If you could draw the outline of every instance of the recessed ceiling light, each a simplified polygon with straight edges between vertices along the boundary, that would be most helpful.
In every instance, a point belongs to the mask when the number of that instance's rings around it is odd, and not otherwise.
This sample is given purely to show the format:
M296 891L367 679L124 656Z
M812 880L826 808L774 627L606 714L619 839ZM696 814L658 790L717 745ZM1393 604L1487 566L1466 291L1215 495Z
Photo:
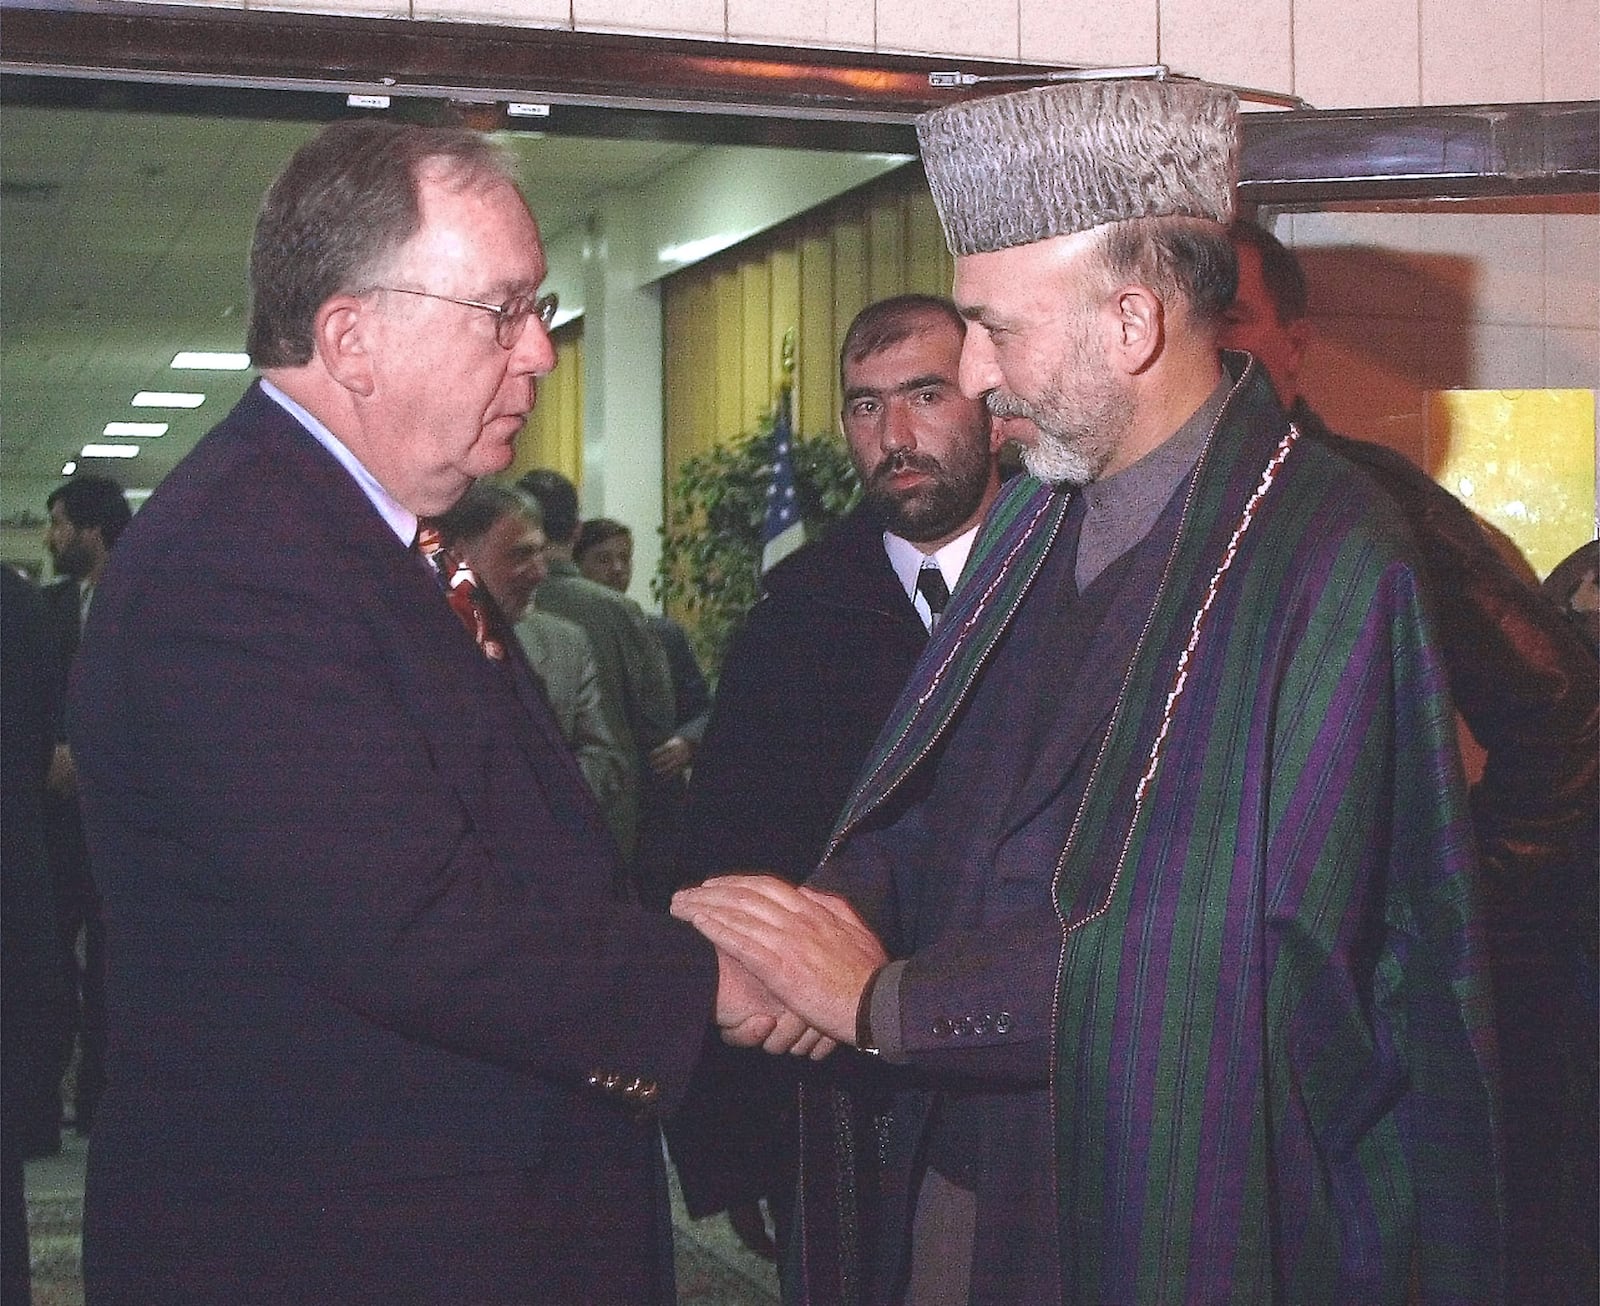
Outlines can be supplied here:
M82 446L80 457L87 458L132 458L138 456L140 446L129 444L100 444L92 443Z
M139 391L131 400L132 406L139 407L173 408L192 409L202 405L206 397L201 393L150 391Z
M73 460L69 460L62 466L61 473L64 476L71 476L77 471L77 463Z
M250 366L249 355L244 353L211 352L199 351L182 351L175 356L170 366L175 369L230 371L247 370Z
M102 434L111 437L156 438L164 435L169 428L169 424L156 422L112 421L105 424Z

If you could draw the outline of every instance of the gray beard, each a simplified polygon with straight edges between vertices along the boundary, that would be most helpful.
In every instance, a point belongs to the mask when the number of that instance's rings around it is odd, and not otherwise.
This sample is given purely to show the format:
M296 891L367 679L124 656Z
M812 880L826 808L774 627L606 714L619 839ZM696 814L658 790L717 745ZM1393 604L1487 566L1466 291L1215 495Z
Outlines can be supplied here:
M1096 479L1108 464L1115 446L1118 425L1126 419L1120 404L1108 396L1099 396L1091 414L1077 413L1070 429L1063 429L1064 422L1046 415L1045 409L1010 395L991 392L987 398L988 407L998 416L1021 416L1033 421L1037 434L1034 444L1020 446L1020 457L1025 470L1035 478L1048 483L1086 484Z
M1104 468L1106 460L1081 447L1075 447L1053 435L1041 430L1035 444L1021 448L1021 461L1028 474L1044 482L1083 485L1095 479Z

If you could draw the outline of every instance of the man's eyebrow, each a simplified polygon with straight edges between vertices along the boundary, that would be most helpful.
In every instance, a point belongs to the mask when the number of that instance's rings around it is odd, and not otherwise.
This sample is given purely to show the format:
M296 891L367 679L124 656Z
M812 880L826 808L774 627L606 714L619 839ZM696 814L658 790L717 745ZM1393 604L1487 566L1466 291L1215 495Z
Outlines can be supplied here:
M485 295L500 295L507 299L536 294L540 283L528 277L517 277L513 278L504 278L492 283L485 291Z
M911 378L894 387L896 394L929 388L948 386L952 384L951 379L940 373L931 373Z
M868 397L878 398L888 394L901 394L923 389L940 387L947 388L955 384L950 378L937 372L914 377L889 387L871 387L858 385L847 388L844 393L844 400L848 402L854 399Z

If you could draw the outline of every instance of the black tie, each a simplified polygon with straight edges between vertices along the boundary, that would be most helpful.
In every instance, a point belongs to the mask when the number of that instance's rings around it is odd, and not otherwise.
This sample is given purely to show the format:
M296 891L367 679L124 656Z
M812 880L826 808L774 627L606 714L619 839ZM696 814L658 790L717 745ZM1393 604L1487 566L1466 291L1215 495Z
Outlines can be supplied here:
M927 603L930 613L930 632L937 629L941 615L949 600L950 592L941 571L937 565L924 565L919 571L917 579L917 591Z

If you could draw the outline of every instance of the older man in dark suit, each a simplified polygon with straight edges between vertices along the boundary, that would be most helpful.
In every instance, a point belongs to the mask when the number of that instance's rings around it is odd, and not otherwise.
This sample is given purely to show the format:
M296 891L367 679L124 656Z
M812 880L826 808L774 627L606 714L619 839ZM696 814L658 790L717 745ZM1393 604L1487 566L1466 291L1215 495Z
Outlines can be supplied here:
M155 493L117 551L86 630L71 719L92 853L105 891L110 942L110 1084L89 1152L84 1273L92 1302L656 1302L673 1300L670 1235L655 1114L681 1094L713 1013L751 986L714 955L686 926L613 899L616 851L518 648L430 524L478 477L504 468L553 356L538 227L493 145L475 134L369 121L334 125L300 151L266 196L252 246L250 350L263 378Z

